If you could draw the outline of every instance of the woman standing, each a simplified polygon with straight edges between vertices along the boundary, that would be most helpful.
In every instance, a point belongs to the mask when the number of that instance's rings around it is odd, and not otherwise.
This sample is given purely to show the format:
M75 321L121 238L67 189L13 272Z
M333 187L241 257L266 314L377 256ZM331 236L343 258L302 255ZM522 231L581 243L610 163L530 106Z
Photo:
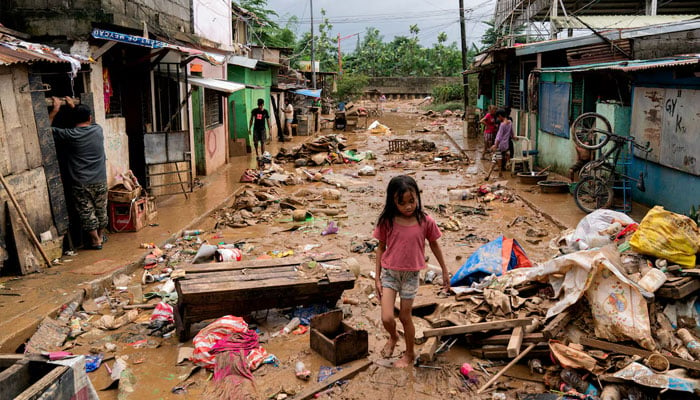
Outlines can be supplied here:
M497 130L497 126L495 118L495 114L496 108L494 105L489 105L487 111L486 115L479 122L484 125L484 146L485 152L488 152L491 147L493 146Z

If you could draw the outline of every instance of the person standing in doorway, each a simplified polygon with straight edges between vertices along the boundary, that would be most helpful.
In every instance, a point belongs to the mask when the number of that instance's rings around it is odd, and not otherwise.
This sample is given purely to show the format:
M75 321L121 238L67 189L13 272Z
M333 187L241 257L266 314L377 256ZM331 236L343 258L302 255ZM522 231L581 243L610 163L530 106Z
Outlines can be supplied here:
M485 152L489 152L494 143L495 137L497 131L496 116L495 118L496 107L493 105L489 105L486 114L479 122L484 125L484 129L483 133L484 139L484 146Z
M257 157L258 155L258 141L260 144L260 154L264 154L265 151L264 146L267 134L266 131L266 124L267 126L267 130L271 130L268 111L264 107L264 99L258 99L257 102L258 107L251 112L251 117L249 123L249 131L253 126L253 141Z
M54 138L66 145L69 150L67 155L69 175L72 181L72 196L80 218L82 229L87 232L90 238L89 249L101 250L106 238L104 231L107 225L107 190L106 157L104 147L104 137L102 128L93 122L90 108L82 104L76 106L71 97L65 97L65 101L71 109L75 126L71 128L62 128L52 127ZM61 106L61 100L53 96L53 108L49 115L49 119L52 124Z
M491 148L492 151L499 151L501 155L501 163L499 173L499 177L503 177L503 171L505 171L507 163L510 157L510 144L512 136L512 123L508 118L505 109L497 109L496 116L499 122L499 126L494 145Z
M285 123L287 134L290 138L292 135L292 124L294 117L294 108L291 103L289 98L285 98L285 108L284 106ZM280 133L280 141L284 141L284 133Z

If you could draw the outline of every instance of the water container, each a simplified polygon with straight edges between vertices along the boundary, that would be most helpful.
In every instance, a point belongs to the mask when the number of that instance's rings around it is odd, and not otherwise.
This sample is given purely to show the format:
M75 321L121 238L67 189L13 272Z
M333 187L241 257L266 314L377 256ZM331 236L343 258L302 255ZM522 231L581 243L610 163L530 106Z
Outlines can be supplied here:
M663 285L667 278L664 272L658 269L652 268L646 273L638 283L642 288L651 293L653 293L657 290Z

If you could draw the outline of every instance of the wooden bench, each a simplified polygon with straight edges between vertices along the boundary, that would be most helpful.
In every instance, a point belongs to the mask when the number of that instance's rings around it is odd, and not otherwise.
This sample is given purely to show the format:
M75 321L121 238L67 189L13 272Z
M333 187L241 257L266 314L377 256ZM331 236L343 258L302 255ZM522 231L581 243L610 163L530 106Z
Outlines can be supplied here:
M344 290L354 288L355 277L351 271L330 269L324 273L313 274L298 267L309 259L290 257L280 259L204 264L190 264L183 267L186 273L185 278L176 281L176 288L178 295L178 304L175 311L175 319L180 341L186 341L189 337L192 323L228 315L244 316L254 311L276 308L285 308L320 303L335 304L340 298ZM326 257L314 260L320 262L337 261L340 257ZM319 264L315 269L324 270Z

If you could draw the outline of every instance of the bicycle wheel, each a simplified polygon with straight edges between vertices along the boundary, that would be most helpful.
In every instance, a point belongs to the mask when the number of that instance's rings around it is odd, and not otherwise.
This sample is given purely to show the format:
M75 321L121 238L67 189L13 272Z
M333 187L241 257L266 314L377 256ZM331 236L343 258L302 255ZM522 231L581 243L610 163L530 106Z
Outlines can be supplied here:
M582 114L575 119L571 127L571 133L577 145L589 150L595 150L602 147L609 141L612 134L612 129L608 120L600 114L590 112Z
M606 182L599 178L590 175L582 178L578 183L574 191L574 199L577 206L584 212L589 213L601 208L606 208L612 205L613 197L613 188L607 185Z

